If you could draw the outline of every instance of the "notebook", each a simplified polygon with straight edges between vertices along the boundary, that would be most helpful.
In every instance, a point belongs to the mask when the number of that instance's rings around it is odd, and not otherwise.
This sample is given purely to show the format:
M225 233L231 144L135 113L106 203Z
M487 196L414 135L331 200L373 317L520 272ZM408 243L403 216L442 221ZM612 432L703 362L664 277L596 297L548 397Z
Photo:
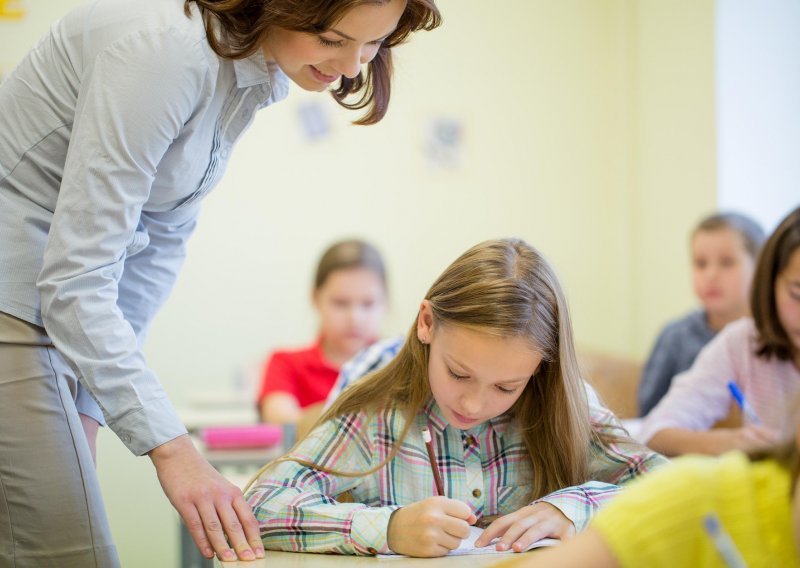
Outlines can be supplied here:
M500 539L495 539L487 546L475 548L474 543L482 533L484 529L472 526L470 529L470 536L464 539L459 547L449 552L448 556L484 554L514 554L513 550L500 551L496 550L495 543ZM555 545L560 543L560 540L551 538L545 538L533 543L523 550L523 552L542 547ZM400 558L404 558L404 555L390 554L384 555L380 553L377 557L383 559Z

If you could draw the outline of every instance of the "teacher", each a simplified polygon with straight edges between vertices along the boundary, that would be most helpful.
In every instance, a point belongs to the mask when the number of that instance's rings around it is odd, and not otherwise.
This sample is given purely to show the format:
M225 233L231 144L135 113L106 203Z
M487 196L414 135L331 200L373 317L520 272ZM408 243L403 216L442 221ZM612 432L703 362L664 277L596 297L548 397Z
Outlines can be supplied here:
M58 20L0 86L0 566L119 566L105 513L93 460L97 427L105 422L134 454L150 456L164 491L206 557L253 559L264 554L256 522L240 491L221 476L197 453L158 379L143 358L142 347L150 322L169 294L184 258L186 243L195 226L202 201L223 175L232 148L260 110L285 98L290 81L309 91L329 91L342 106L365 111L356 124L375 124L385 115L390 94L391 49L415 31L437 28L441 18L432 0L96 0Z

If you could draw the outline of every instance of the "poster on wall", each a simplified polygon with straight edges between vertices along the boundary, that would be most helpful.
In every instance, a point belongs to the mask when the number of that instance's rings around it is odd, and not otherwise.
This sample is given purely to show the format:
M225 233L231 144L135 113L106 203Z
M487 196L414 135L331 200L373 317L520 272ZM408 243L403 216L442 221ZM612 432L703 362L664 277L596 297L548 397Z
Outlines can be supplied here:
M429 120L426 124L424 139L424 152L429 164L438 169L458 169L461 165L464 127L462 122L459 118L448 116L437 116Z

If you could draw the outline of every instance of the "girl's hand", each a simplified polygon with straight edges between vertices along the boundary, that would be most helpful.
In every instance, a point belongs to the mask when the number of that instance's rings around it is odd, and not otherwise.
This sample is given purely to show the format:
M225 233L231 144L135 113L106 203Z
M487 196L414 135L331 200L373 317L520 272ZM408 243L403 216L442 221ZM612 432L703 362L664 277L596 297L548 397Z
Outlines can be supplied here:
M394 512L390 520L387 531L387 543L392 552L409 556L424 557L444 556L451 550L458 548L463 540L469 536L470 526L478 520L468 505L462 502L444 497L438 496L426 499L401 508Z
M746 452L751 452L766 449L776 444L780 441L780 433L776 430L761 426L749 425L741 428L723 428L713 429L708 432L712 443L712 453L720 454L732 450L740 450Z
M516 552L522 551L529 545L545 537L550 537L565 540L575 535L575 528L573 523L556 507L548 503L542 502L524 507L511 514L503 516L492 522L475 542L476 547L487 546L495 537L502 537L496 544L496 549L501 552L510 549Z

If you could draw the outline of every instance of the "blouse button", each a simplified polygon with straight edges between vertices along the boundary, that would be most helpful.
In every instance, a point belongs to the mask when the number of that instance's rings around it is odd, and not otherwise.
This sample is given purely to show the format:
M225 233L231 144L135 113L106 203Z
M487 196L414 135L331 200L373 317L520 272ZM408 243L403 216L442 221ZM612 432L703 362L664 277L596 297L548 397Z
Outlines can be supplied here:
M470 435L467 439L467 444L470 446L475 445L477 442L476 438L474 436Z
M481 490L476 488L472 492L473 497L478 498L480 498L482 494Z

